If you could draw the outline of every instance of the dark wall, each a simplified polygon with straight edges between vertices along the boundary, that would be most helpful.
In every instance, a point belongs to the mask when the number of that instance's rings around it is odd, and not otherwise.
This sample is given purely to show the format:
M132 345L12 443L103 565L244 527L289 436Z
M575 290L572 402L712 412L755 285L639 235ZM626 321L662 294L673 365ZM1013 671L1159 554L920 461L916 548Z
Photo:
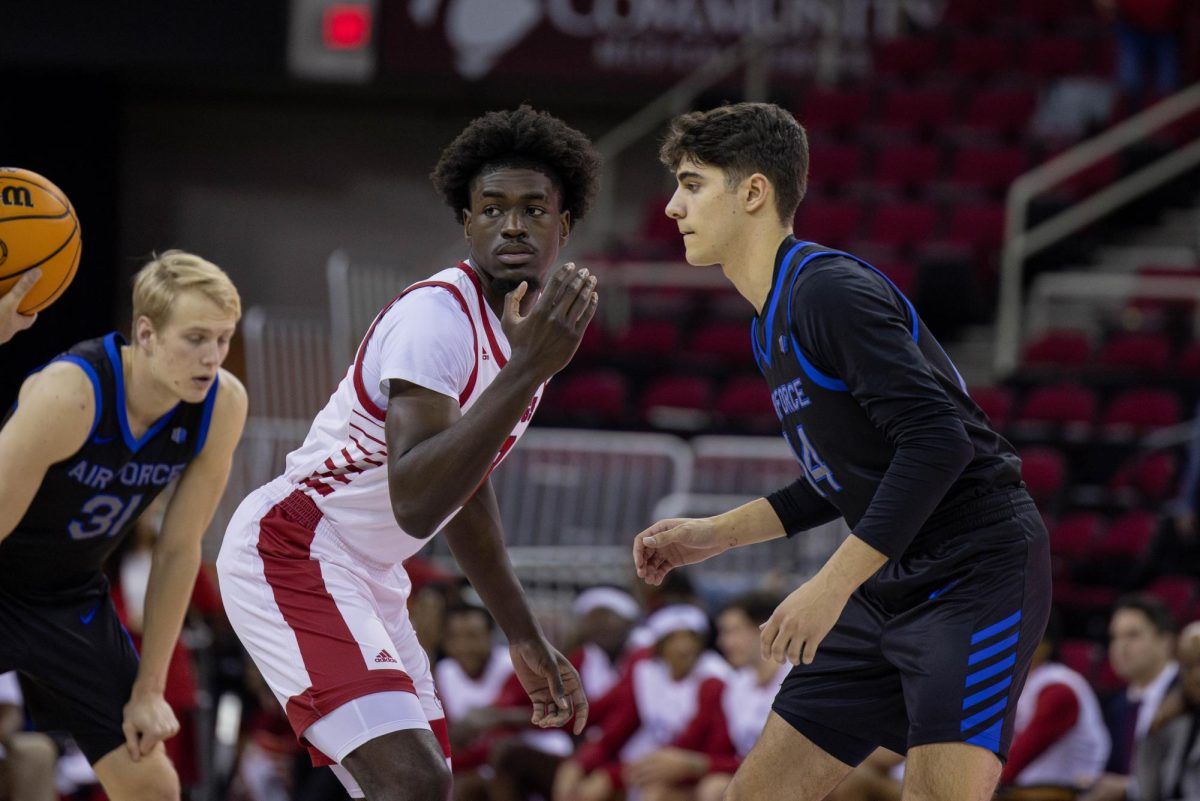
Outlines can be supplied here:
M122 91L111 78L5 68L4 73L4 119L0 126L0 163L32 170L55 182L70 198L81 220L83 250L80 267L72 285L55 304L41 314L36 326L0 348L0 407L8 408L25 374L75 342L110 331L114 323L111 316L117 276L116 244L118 228L119 142Z

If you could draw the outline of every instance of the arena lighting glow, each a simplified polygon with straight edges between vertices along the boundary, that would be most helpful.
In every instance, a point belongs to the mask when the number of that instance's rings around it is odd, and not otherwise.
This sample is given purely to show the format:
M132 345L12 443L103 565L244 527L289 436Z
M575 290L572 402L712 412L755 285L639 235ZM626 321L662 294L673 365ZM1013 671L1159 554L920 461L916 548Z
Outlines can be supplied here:
M370 7L366 4L337 3L325 9L322 19L322 37L327 50L362 50L370 43L372 17Z

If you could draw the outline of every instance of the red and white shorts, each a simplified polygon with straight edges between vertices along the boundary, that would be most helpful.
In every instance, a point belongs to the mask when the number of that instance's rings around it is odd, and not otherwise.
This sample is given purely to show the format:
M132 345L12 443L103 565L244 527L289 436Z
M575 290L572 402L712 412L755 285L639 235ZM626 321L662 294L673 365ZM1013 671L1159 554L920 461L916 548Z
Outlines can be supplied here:
M443 709L435 688L428 658L408 619L407 596L411 585L402 565L376 564L351 551L311 499L286 481L278 479L249 495L237 509L228 527L217 562L222 598L233 628L281 705L298 739L309 748L314 765L332 765L352 796L362 797L362 791L339 763L358 746L381 735L405 729L426 728L436 735L448 760L450 753Z

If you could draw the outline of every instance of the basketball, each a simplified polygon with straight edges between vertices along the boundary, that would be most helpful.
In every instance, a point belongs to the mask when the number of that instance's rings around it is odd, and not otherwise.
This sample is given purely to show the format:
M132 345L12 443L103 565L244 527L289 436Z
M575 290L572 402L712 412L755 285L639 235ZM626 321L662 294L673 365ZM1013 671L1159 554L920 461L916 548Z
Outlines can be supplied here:
M39 267L43 276L20 304L19 311L28 315L43 310L56 300L70 284L76 272L81 254L81 236L79 223L74 209L65 194L51 182L36 173L18 168L0 167L0 295L5 294L23 274Z

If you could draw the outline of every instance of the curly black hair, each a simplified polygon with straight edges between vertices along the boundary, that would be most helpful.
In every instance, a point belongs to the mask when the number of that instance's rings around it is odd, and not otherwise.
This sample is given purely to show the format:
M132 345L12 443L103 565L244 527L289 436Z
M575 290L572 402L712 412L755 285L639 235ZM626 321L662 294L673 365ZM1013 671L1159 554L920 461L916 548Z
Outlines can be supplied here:
M490 112L472 121L444 150L430 178L460 223L463 210L470 207L471 183L482 175L502 168L529 168L545 173L560 191L562 208L570 212L572 223L582 219L590 208L598 186L602 160L591 142L584 134L544 111L538 111L526 104L514 110Z

